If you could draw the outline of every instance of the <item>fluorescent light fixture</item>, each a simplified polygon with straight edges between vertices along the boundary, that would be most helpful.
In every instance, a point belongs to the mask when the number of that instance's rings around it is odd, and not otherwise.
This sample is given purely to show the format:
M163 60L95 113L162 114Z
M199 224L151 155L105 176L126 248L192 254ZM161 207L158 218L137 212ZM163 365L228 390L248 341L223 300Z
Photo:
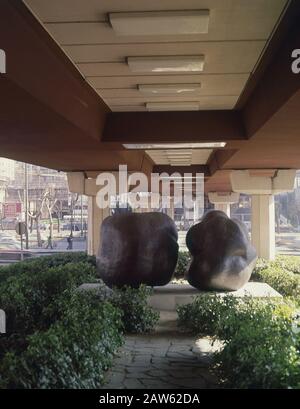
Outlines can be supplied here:
M203 71L204 63L204 55L200 55L196 56L160 56L138 57L128 57L127 62L129 67L132 72L155 72L159 73L164 72L199 72Z
M150 144L152 143L130 144L123 144L123 146L127 149L184 149L188 148L193 149L201 149L212 148L210 149L217 148L222 148L226 146L226 142L194 142L190 143L158 143Z
M175 95L189 93L194 93L199 92L201 88L201 84L154 84L150 85L146 84L145 85L139 84L138 87L139 91L140 91L145 94L154 95Z
M149 111L195 111L199 110L199 103L197 102L147 102L146 105L146 109Z
M189 10L185 11L165 11L151 12L109 13L109 21L114 31L117 36L133 36L156 35L184 35L203 34L208 32L209 14L209 10Z

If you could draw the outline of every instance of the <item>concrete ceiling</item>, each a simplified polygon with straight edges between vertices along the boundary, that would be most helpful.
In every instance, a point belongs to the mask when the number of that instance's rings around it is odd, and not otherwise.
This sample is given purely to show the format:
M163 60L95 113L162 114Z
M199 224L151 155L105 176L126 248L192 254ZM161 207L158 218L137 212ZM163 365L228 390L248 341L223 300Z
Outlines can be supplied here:
M149 172L159 170L203 171L206 175L206 191L230 191L229 175L232 169L263 169L300 168L299 110L300 102L300 75L294 75L291 70L291 54L293 49L299 48L300 36L299 20L300 14L300 1L292 0L277 27L277 23L286 1L272 0L197 0L193 1L157 0L118 0L27 0L26 4L40 20L36 19L21 1L2 0L0 14L0 28L1 48L6 50L8 57L8 70L0 82L0 134L1 156L68 171L81 171L117 170L119 164L128 164L128 169ZM132 38L116 37L107 20L107 13L111 11L161 10L210 8L209 33L193 36L138 37ZM205 54L204 72L199 74L137 75L130 72L125 61L127 56L154 54L158 55L187 54ZM138 91L137 84L173 84L201 84L199 94L189 98L199 101L200 112L129 112L145 110L145 101L166 101L166 97L146 97ZM211 142L226 141L226 146L221 149L162 151L125 150L122 144ZM172 97L173 102L183 97Z
M146 111L145 102L199 101L199 110L214 110L234 108L270 37L287 2L286 0L135 0L128 1L118 0L25 0L26 4L41 21L52 36L76 65L88 83L92 85L96 91L113 111ZM108 20L108 13L113 12L185 10L210 9L208 34L189 35L143 36L116 36ZM200 74L136 74L131 72L126 62L126 57L143 56L201 55L205 55L204 71ZM145 96L136 88L140 84L201 83L201 90L191 96Z

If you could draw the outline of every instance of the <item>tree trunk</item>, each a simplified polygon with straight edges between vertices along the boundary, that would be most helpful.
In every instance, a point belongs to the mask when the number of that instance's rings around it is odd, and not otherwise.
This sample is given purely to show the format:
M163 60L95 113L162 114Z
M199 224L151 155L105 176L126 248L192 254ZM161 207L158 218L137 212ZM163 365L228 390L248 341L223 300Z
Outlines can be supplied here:
M37 244L39 248L42 247L42 241L40 227L40 218L38 215L35 220L36 226L37 240Z

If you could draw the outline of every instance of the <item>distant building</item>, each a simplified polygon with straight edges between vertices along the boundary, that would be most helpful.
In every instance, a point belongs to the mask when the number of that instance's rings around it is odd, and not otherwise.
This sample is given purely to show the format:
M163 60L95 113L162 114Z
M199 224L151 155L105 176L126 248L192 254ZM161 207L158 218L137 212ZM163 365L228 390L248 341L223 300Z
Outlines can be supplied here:
M0 216L2 216L2 209L4 202L5 204L6 198L7 186L14 181L15 177L15 161L5 158L0 158Z
M12 182L15 178L15 166L16 162L13 160L5 158L0 158L0 180L2 181L6 181L7 183Z
M39 166L29 164L27 165L28 177L28 199L30 211L35 211L39 202L43 195L46 189L50 190L53 196L57 201L56 211L62 216L65 214L69 214L69 193L66 174L55 170L49 169ZM23 163L3 158L0 158L0 216L5 218L4 206L8 204L24 203L25 175L25 164ZM24 211L23 204L22 207ZM46 217L46 212L44 216Z

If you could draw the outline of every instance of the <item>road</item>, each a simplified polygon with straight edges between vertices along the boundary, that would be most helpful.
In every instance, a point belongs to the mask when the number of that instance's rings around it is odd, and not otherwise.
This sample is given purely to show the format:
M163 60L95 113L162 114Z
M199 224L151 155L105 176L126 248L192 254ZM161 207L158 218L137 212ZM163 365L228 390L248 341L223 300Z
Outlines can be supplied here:
M276 250L277 254L292 255L300 256L300 233L282 233L280 234L276 234ZM0 231L0 264L1 262L1 250L4 252L12 252L14 251L19 252L21 248L20 239L14 231ZM67 236L63 237L59 237L54 240L54 244L55 246L53 250L47 248L47 253L51 252L55 253L57 251L66 251L68 246L67 240ZM73 251L86 251L86 239L81 237L80 236L80 232L75 232L73 242ZM185 240L186 232L181 230L178 234L178 240L180 251L187 251ZM38 252L43 253L46 249L46 237L43 249L38 249L36 245L29 248L34 252ZM29 238L33 240L33 237Z
M276 254L293 255L300 256L300 233L281 233L276 235ZM178 241L180 250L187 251L187 248L185 242L186 232L181 230L178 234Z

